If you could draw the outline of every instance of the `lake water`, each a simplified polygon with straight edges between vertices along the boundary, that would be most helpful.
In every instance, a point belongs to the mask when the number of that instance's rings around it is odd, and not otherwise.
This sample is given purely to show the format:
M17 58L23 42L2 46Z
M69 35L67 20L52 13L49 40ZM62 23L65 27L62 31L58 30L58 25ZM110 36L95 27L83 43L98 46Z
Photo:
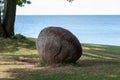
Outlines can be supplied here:
M120 15L17 15L15 25L15 32L16 34L20 34L24 35L28 37L32 37L37 38L38 35L40 31L44 28L48 26L57 26L62 27L69 30L70 31L78 38L81 43L89 43L100 44L115 45L120 46Z

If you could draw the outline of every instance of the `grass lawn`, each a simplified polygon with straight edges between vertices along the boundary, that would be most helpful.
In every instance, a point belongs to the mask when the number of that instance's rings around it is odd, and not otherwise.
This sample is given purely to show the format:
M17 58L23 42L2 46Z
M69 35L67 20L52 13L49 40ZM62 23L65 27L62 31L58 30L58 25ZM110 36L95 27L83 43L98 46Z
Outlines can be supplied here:
M64 64L57 66L52 67L44 65L44 64L41 59L39 59L35 45L35 39L27 39L23 40L11 39L1 39L0 37L0 80L120 80L120 46L110 46L106 45L88 44L82 44L83 52L83 54L81 58L77 62L77 64Z

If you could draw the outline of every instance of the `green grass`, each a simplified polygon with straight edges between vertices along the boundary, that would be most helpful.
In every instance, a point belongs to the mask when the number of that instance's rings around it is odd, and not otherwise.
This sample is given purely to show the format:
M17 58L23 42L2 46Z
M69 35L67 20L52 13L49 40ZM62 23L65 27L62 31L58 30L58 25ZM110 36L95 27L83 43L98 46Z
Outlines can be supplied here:
M56 66L48 66L44 65L40 58L39 59L35 45L35 39L19 39L21 40L13 39L6 39L0 38L0 80L119 80L120 78L120 46L110 46L106 45L90 44L82 44L83 52L83 54L81 58L77 62L77 64L63 64Z

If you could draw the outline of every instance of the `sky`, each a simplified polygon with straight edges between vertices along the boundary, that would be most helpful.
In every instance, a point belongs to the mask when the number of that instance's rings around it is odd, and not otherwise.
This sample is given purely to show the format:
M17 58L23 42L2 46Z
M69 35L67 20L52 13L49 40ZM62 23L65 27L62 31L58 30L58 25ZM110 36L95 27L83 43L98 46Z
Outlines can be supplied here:
M29 6L28 4L23 7L17 7L17 15L120 15L120 0L76 0L71 3L70 3L66 0L29 0L32 2Z

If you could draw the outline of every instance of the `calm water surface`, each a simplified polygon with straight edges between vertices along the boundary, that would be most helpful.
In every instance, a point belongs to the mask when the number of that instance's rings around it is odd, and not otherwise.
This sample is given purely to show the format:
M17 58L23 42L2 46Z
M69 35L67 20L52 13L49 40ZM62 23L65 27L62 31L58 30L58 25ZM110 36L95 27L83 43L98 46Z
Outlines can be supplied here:
M86 43L103 44L112 45L116 45L120 46L120 15L17 15L15 25L15 33L18 34L22 34L28 37L32 37L37 38L38 35L40 31L44 28L48 26L57 26L65 28L72 32L78 38L81 43Z

